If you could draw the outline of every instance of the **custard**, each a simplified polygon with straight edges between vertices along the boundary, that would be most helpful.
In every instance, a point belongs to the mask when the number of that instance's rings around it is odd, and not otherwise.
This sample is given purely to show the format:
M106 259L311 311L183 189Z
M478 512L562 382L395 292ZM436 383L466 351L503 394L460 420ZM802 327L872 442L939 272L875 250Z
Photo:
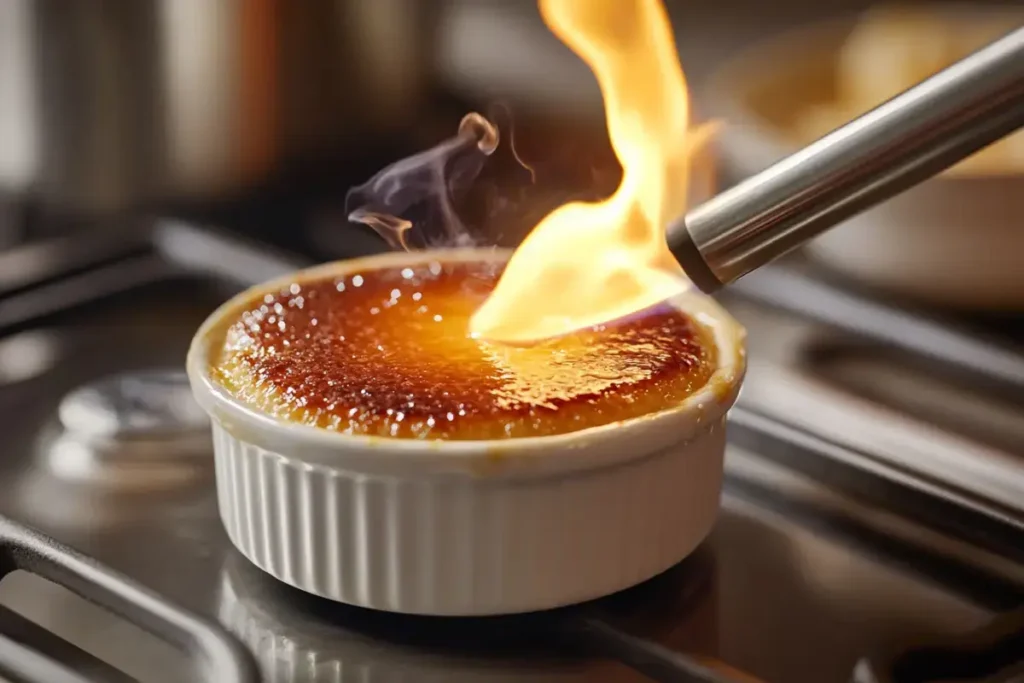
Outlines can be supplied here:
M468 334L468 320L496 285L504 263L485 262L441 262L347 273L342 277L305 280L255 297L229 317L210 354L211 376L236 398L258 410L284 420L349 434L428 439L502 439L565 433L648 414L677 405L707 383L717 364L711 331L667 303L620 321L526 347L510 347L473 339Z

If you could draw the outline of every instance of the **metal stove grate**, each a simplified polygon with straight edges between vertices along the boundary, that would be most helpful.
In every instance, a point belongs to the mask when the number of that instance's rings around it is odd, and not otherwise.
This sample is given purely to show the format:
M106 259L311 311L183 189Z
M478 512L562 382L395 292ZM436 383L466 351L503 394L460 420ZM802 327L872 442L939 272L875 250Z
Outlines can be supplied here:
M196 680L214 683L252 683L258 680L254 663L241 645L219 627L175 605L164 598L93 560L42 535L5 518L0 518L0 571L4 576L18 569L30 572L64 587L173 645L189 656L194 665ZM30 638L16 638L9 630L0 634L0 674L20 683L96 683L99 679L89 678L27 642ZM22 629L21 636L30 632ZM107 681L118 680L104 676Z

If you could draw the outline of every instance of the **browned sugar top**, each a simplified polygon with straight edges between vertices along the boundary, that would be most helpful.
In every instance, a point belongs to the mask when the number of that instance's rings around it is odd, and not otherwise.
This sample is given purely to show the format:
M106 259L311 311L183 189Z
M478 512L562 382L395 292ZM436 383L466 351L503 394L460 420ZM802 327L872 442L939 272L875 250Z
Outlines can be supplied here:
M251 301L226 330L222 352L215 359L213 373L234 396L274 416L346 433L408 438L495 439L563 433L655 412L678 403L707 383L717 360L709 332L680 311L668 306L645 311L631 320L600 326L528 347L508 347L475 340L468 336L468 320L497 283L503 263L441 263L433 262L414 267L381 269L294 284Z

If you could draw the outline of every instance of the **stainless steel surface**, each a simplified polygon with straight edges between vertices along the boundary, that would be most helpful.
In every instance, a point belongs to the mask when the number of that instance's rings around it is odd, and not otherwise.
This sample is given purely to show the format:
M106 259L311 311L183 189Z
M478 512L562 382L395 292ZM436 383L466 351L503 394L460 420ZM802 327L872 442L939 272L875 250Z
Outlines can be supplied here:
M30 195L67 212L109 212L155 201L215 197L261 180L295 158L342 152L405 132L423 111L423 99L432 83L430 62L435 4L401 0L294 3L271 0L144 0L128 3L105 0L73 5L47 0L9 0L0 9L0 144L6 152L0 160L0 190Z
M1001 521L1018 518L1024 510L1024 392L1015 380L1019 357L1007 346L999 346L964 331L914 319L912 315L810 282L810 290L830 292L828 299L814 299L804 287L791 299L793 280L775 276L774 265L755 275L750 286L736 287L723 296L725 303L748 329L751 341L747 380L738 405L781 427L808 433L837 447L835 458L844 458L843 449L857 452L860 464L885 479L897 479L922 490L929 490ZM892 334L901 330L917 336L894 343Z
M681 243L682 262L698 286L707 291L728 283L799 246L821 232L943 170L1024 125L1024 29L1020 29L973 54L818 141L690 211L670 233Z
M798 267L773 267L762 269L737 283L734 288L741 296L823 322L862 338L866 338L935 360L963 371L984 382L1002 386L1010 391L1024 392L1024 349L1012 347L1005 342L988 339L919 313L913 313L835 284L829 283Z
M148 257L164 265L147 281L129 279L77 299L73 309L21 320L19 333L0 330L0 343L16 342L24 349L43 343L35 371L0 385L0 412L6 453L0 464L0 510L95 557L187 607L221 621L252 650L267 681L486 681L541 680L638 682L650 679L630 667L582 648L541 614L536 621L418 619L372 613L321 601L283 586L251 567L231 548L218 518L210 455L174 449L140 452L125 438L118 456L93 462L106 476L73 476L53 465L52 439L64 429L60 408L90 395L112 429L100 430L104 436L124 434L118 425L136 424L148 435L179 423L187 434L194 422L165 418L180 414L146 392L129 413L123 410L125 374L179 366L194 329L217 304L246 283L247 263L259 279L290 268L288 263L204 236L201 230L165 228ZM840 456L761 434L755 420L739 412L727 458L728 479L721 518L702 551L660 580L594 606L604 622L670 649L771 681L847 681L858 656L911 636L962 633L1024 598L1024 559L1015 525L1023 517L1005 509L1003 519L956 504L935 510L906 494L864 498L838 468ZM38 577L18 572L0 583L0 603L140 680L159 683L187 680L186 662L167 645ZM751 329L751 358L780 365L777 336L804 331L737 300L729 303ZM754 363L745 396L774 392L773 380ZM873 463L853 450L837 449L855 465ZM923 481L919 473L909 472L897 492ZM942 500L947 490L934 481L928 500ZM83 658L82 671L101 671L101 664ZM1018 557L1002 551L1016 543ZM965 528L949 525L964 516ZM867 470L871 483L884 479ZM51 270L48 282L62 279Z

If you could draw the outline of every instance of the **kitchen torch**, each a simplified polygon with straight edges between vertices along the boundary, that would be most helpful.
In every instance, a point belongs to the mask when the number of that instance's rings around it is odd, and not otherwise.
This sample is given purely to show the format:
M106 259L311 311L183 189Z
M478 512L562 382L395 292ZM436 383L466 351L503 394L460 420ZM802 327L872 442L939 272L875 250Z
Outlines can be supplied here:
M829 228L933 176L1024 126L1024 28L1020 28L974 53L797 152L691 210L668 230L673 252L694 284L706 293L714 291L790 251Z

